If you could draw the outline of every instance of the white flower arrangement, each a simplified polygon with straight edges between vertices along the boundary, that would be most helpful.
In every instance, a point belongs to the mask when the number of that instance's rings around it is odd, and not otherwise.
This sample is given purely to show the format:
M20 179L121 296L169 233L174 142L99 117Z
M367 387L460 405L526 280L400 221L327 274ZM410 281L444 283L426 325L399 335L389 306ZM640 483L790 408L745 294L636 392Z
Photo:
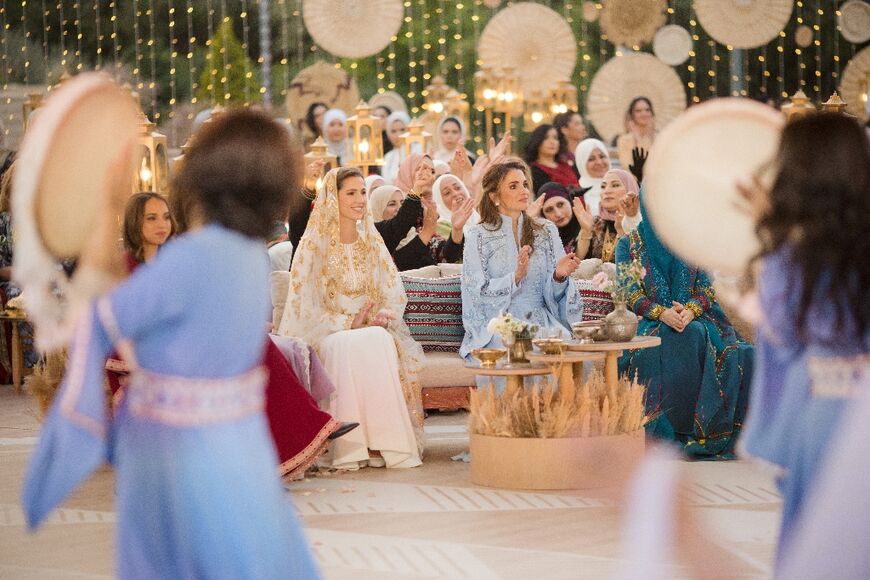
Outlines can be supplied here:
M516 318L509 313L502 312L498 315L489 321L487 328L489 331L502 337L508 336L512 334L519 339L531 339L536 335L539 329L537 325Z
M622 263L618 264L616 274L616 279L613 279L604 272L597 273L592 279L592 284L601 291L609 292L615 302L628 302L630 287L634 284L641 284L646 274L646 270L639 261L635 260L629 263Z

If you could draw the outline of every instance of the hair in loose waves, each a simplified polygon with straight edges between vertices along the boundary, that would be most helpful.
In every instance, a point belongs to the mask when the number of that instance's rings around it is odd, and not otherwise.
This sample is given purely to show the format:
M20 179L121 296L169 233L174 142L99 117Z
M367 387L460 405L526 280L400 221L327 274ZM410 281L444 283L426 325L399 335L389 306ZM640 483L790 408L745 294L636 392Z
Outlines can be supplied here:
M791 122L784 128L776 164L779 169L771 191L769 209L759 220L757 230L762 243L761 257L788 247L801 292L796 315L796 327L803 337L807 337L807 313L813 301L826 300L835 307L837 326L855 331L855 336L839 336L840 340L861 341L870 327L870 194L870 144L864 130L851 118L835 113L820 113ZM843 324L851 319L855 324Z
M509 158L503 162L492 166L486 170L482 180L483 194L479 204L480 222L487 229L491 231L499 230L502 224L502 217L493 197L498 195L499 188L510 171L515 170L522 171L528 184L532 183L529 166L519 158ZM536 233L543 230L543 225L523 212L524 217L522 226L520 246L528 245L534 253L534 239ZM533 195L530 189L530 197Z
M123 235L124 245L138 263L143 263L145 259L144 253L145 241L142 231L145 218L145 205L152 199L158 200L165 204L170 215L170 222L171 226L170 237L177 233L177 226L170 210L169 201L163 196L156 192L146 191L134 194L128 201L125 210L123 228Z

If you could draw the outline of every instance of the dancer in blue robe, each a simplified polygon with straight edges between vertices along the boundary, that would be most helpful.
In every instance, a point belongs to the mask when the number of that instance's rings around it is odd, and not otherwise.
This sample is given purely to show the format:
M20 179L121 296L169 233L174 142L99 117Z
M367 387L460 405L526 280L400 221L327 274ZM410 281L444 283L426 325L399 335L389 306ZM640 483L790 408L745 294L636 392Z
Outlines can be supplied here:
M276 454L264 412L263 330L270 316L268 259L262 245L273 219L287 209L295 153L284 129L259 112L230 112L201 129L174 184L174 195L187 197L191 231L167 243L154 261L144 265L87 310L73 340L67 373L47 418L26 475L23 502L29 526L36 527L107 458L115 465L117 524L116 561L119 578L283 578L306 579L319 577L306 541L279 479ZM125 396L111 421L107 414L103 378L104 360L114 346L133 369ZM80 268L93 267L85 257Z

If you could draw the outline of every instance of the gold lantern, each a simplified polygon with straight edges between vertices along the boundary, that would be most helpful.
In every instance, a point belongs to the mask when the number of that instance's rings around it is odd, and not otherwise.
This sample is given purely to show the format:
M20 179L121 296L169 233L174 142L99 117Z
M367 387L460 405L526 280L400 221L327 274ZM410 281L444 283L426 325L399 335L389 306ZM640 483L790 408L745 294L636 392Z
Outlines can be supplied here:
M552 88L549 92L548 96L550 112L554 115L566 112L570 110L576 111L578 106L577 97L577 90L570 81L565 80L558 83L556 87Z
M836 90L828 100L821 105L823 113L824 112L844 113L848 103L844 102Z
M23 103L22 108L23 120L22 118L23 131L26 132L31 114L42 104L43 98L42 93L36 92L31 92Z
M803 91L799 89L791 98L790 102L785 104L781 107L781 111L785 114L787 122L816 112L815 106L809 102L809 99Z
M370 166L384 165L381 119L371 116L371 109L365 101L361 101L355 109L356 115L349 117L346 122L348 129L347 152L348 160L347 164L361 167L365 174Z
M523 118L524 128L527 132L543 123L547 116L548 103L543 94L540 90L532 90L525 101L525 110Z
M430 151L432 142L432 134L424 130L424 125L416 118L407 126L407 131L401 137L403 145L403 151L405 156L409 156L413 153L425 153Z
M328 146L320 135L310 146L310 151L304 155L304 162L306 167L316 161L323 161L324 165L321 174L317 179L315 183L305 183L305 187L311 190L318 191L322 188L322 176L332 169L338 166L338 157L329 153Z
M454 89L450 89L446 98L445 112L446 116L453 116L462 120L466 128L469 127L469 106L468 102L464 100L462 95Z
M448 100L448 96L452 89L446 83L443 77L436 75L432 80L432 84L426 87L426 99L424 105L426 111L440 118L446 112Z
M523 94L520 85L520 80L513 67L505 67L499 79L498 93L496 107L496 111L505 114L505 133L511 132L512 127L512 116L521 115L523 111ZM510 146L508 143L508 152L510 152Z
M498 80L498 75L496 71L490 67L483 67L474 74L475 91L474 93L475 105L478 111L484 111L485 115L485 119L486 141L488 142L492 136L492 113L497 101L498 91L497 92Z
M153 191L161 194L166 193L168 177L167 137L161 133L155 130L156 125L148 119L146 115L140 111L138 146L137 172L134 181L134 191Z

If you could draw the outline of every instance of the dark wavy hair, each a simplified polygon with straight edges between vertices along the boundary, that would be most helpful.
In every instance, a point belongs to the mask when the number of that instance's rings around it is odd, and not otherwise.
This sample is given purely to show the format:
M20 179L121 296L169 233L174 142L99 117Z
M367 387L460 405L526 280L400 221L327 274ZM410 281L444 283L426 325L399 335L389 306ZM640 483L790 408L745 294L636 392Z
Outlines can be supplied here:
M633 110L635 106L638 102L645 102L649 106L651 114L655 117L655 113L653 105L650 99L644 96L639 96L632 99L628 107L626 114L629 119L633 119Z
M549 131L555 129L559 143L559 149L556 155L556 159L561 160L567 150L567 143L563 134L554 125L545 123L540 125L534 129L524 150L524 159L526 163L531 164L537 161L540 147L546 138Z
M870 326L870 143L864 130L851 118L837 113L821 113L799 119L787 125L783 132L776 163L779 170L770 193L770 207L758 222L757 228L762 244L761 257L787 247L799 281L800 294L796 325L801 335L807 336L807 313L814 300L826 300L835 306L837 326L854 329L858 335L840 339L861 340ZM854 326L843 323L854 319Z
M169 201L163 196L155 192L146 191L137 193L130 197L125 208L123 231L124 246L133 256L136 261L140 263L144 262L144 240L142 232L145 215L145 205L149 200L154 199L162 201L170 211ZM169 210L171 227L170 237L178 233L178 227Z
M322 131L317 126L315 120L315 112L318 107L323 107L328 110L329 106L322 102L312 102L308 108L305 117L305 124L314 136L322 136Z
M502 182L511 170L519 170L523 172L526 182L526 187L530 187L532 182L528 165L519 158L509 158L503 162L492 166L487 169L482 179L483 194L479 203L480 221L488 231L496 231L502 226L502 218L495 199ZM534 218L526 215L523 224L521 234L521 245L528 245L534 253L534 243L535 233L545 227ZM530 197L533 195L530 189Z
M292 204L299 203L303 196L295 195L299 190L303 173L301 147L291 137L286 128L263 113L247 109L238 109L227 112L201 128L185 156L181 170L175 176L170 187L175 201L171 208L177 219L182 215L183 226L188 226L192 212L196 212L207 222L215 222L252 238L269 239L275 221L286 219Z

